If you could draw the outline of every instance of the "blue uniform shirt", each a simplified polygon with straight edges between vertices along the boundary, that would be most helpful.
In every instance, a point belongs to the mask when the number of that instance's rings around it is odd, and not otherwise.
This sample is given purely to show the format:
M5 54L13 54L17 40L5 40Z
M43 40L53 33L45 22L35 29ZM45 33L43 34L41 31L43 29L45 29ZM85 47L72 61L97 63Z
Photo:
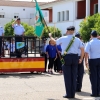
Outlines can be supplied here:
M81 56L81 50L79 48L78 56ZM84 43L82 42L83 49L85 47Z
M41 48L41 51L45 53L46 51L46 49L47 45L45 44L43 44Z
M98 38L94 38L89 42L87 43L85 48L85 52L89 54L89 59L91 59L100 58L100 40L96 39Z
M0 27L0 35L1 37L4 33L4 31L3 27Z
M56 52L57 54L56 49L56 47L51 45L48 45L46 49L46 52L48 52L50 58L55 58L56 56Z
M57 47L58 51L62 52L62 50L61 45L57 45Z
M15 35L22 35L25 31L24 27L20 24L21 25L16 24L13 26Z
M61 45L62 51L62 55L63 55L66 49L69 44L69 43L71 40L73 36L74 35L66 35L68 36L64 36L56 40L57 45L58 44L63 43ZM75 38L74 42L71 47L67 53L68 54L73 53L74 54L78 54L80 48L83 47L82 44L83 43L79 40L81 39Z

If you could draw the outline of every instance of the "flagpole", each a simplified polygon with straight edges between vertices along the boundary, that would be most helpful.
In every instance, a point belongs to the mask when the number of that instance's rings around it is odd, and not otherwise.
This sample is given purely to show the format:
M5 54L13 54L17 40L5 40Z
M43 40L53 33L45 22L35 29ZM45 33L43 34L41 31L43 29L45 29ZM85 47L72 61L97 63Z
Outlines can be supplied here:
M43 16L42 18L44 23L49 33L50 33L50 31L44 18ZM60 59L61 59L61 55L59 53L57 46L55 44L57 52ZM35 0L36 4L37 5L38 5L37 0ZM40 13L41 13L40 10L40 8L38 8Z

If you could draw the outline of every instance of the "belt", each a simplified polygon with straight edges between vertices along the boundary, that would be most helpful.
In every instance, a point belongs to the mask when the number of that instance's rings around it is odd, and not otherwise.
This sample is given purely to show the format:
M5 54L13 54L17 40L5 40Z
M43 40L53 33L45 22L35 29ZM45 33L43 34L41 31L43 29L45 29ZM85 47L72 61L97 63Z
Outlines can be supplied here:
M66 54L69 55L77 55L79 54L68 53L70 54Z
M22 35L14 35L17 36L24 36Z

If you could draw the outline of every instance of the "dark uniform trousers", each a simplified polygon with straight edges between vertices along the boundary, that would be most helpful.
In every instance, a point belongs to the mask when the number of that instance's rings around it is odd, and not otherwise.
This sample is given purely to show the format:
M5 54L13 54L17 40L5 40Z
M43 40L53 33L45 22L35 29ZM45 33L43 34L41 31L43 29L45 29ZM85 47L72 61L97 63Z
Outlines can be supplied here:
M78 54L68 54L64 57L65 63L66 64L62 66L62 68L64 76L65 85L66 93L67 97L74 98L75 97L76 85L77 71L78 63L79 59L78 58Z
M45 57L45 71L46 73L47 65L47 54L43 53L42 54L41 56Z
M96 59L90 59L89 62L90 74L90 78L92 90L92 95L97 96L99 96L100 92L100 58Z
M81 90L82 86L82 82L84 73L84 69L83 60L81 64L78 64L77 73L77 81L76 79L77 83L76 86L77 84L76 90ZM80 55L78 58L80 59Z
M46 73L47 65L47 54L45 54L45 71Z
M22 42L22 36L20 36L16 35L15 38L15 50L16 56L17 58L21 58L21 54L22 54L18 49L17 51L16 44L18 42Z
M52 69L54 64L54 59L56 58L53 58L49 57L49 60L48 69Z
M57 71L58 72L62 70L62 66L61 68L62 65L58 54L57 57L57 58L54 62L54 71L56 72ZM61 54L60 55L61 57Z
M0 58L2 54L2 37L0 37Z

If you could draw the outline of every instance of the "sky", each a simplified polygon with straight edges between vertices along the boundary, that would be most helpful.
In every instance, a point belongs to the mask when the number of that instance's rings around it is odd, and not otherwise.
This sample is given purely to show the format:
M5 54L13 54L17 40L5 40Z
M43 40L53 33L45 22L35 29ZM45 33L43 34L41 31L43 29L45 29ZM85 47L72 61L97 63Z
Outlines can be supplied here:
M55 0L37 0L38 2L51 2L51 1L55 1ZM11 1L32 1L32 0L11 0ZM34 1L34 0L33 0Z

